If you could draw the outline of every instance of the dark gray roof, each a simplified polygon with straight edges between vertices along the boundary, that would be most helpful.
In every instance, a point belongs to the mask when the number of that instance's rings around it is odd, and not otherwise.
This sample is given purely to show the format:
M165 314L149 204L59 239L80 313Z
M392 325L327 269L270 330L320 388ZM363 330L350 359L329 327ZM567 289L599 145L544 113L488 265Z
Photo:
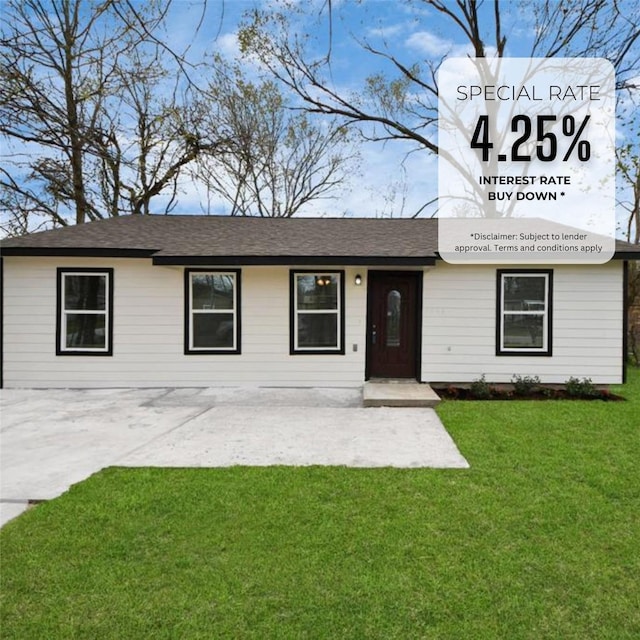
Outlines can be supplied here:
M32 234L3 241L2 252L6 255L26 254L53 255L152 255L155 262L192 263L224 257L226 262L274 263L278 260L304 257L309 259L332 258L331 262L365 261L369 259L434 261L437 248L437 224L435 220L352 218L271 218L212 216L137 216L114 218Z
M361 264L378 262L382 264L430 264L437 258L438 231L436 219L318 218L254 218L250 217L161 215L147 216L136 215L119 217L36 233L2 241L3 255L60 255L153 257L154 262L160 264L205 264L214 261L221 264L314 264ZM640 247L617 241L616 257L633 259L640 258Z

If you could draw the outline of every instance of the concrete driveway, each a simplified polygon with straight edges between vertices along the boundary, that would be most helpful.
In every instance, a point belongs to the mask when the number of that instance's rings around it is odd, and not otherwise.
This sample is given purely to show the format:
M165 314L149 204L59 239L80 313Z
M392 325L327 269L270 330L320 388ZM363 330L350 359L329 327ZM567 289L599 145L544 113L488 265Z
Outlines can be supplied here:
M218 467L237 465L343 465L357 467L411 467L464 468L469 467L432 408L361 408L361 389L313 388L260 388L53 390L1 390L0 395L0 525L19 514L30 500L46 500L60 495L71 486L107 466Z

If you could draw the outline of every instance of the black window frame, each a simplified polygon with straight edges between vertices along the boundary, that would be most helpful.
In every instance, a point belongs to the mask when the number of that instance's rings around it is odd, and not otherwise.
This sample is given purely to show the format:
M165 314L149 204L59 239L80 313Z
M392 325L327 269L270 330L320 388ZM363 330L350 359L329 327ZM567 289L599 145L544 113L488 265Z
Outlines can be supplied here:
M242 334L241 329L241 279L242 269L208 268L187 268L184 272L184 355L239 355L242 353L241 346L241 338ZM235 278L235 293L234 298L235 304L234 315L235 323L234 327L235 335L235 348L230 349L220 348L192 348L191 343L192 314L191 303L191 274L197 273L216 274L234 274Z
M290 344L290 355L321 355L328 356L345 354L345 318L346 314L345 305L345 271L333 269L290 269L290 312L289 322ZM304 348L296 347L296 318L298 311L296 307L297 291L296 275L314 275L318 276L327 275L339 275L339 280L338 295L339 307L337 315L338 317L338 344L336 348Z
M553 269L497 269L496 319L496 356L514 356L553 357ZM524 348L520 349L504 348L502 343L503 337L503 319L504 315L503 304L503 276L509 276L513 277L518 275L527 276L546 276L547 289L546 294L547 307L545 311L546 315L546 348L538 349Z
M110 267L101 268L95 267L57 267L57 273L56 286L57 290L56 299L56 356L86 356L109 357L113 355L113 328L114 310L113 306L114 290L114 269ZM63 282L66 275L85 275L89 276L106 275L107 279L105 297L107 304L105 315L107 321L106 342L106 349L70 349L62 346L63 334L63 313L65 312L63 296Z

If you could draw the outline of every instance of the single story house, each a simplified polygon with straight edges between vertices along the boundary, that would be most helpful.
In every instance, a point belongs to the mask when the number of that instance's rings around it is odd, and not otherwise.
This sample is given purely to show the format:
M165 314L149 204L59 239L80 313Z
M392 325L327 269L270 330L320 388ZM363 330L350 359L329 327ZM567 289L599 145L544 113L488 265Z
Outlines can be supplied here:
M438 258L436 219L276 219L212 216L126 216L31 234L2 241L2 383L7 387L128 387L243 385L282 386L357 386L372 378L407 378L430 383L464 383L485 375L488 381L509 382L513 375L539 376L544 383L563 383L570 377L587 377L600 384L619 383L624 379L625 329L625 279L627 260L640 258L639 246L619 243L613 260L601 265L452 265Z

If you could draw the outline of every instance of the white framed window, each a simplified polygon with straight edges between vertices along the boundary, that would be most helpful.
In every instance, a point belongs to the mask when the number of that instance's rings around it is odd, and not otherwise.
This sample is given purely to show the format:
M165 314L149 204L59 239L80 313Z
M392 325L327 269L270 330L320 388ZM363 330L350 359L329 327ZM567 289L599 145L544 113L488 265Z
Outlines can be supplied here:
M553 270L497 270L497 316L496 355L535 355L552 356L552 294Z
M290 276L290 354L344 354L344 271L291 271Z
M102 269L88 268L58 268L57 273L57 308L56 355L112 355L113 317L113 269L109 268Z
M185 272L185 354L240 354L240 270L221 271L188 269Z

